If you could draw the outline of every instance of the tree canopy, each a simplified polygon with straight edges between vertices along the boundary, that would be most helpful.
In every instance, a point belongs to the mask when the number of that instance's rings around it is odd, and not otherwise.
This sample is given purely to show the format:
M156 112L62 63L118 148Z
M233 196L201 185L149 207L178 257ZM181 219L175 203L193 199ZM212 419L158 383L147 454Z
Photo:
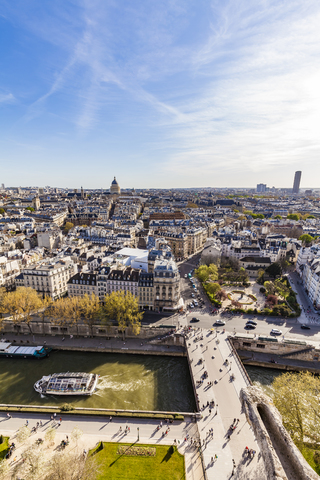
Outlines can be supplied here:
M214 264L210 264L209 266L205 265L201 265L196 271L195 269L195 275L202 283L206 282L210 279L211 281L215 281L218 280L218 269L216 265Z
M141 321L143 317L143 312L139 312L138 299L131 292L115 291L105 296L105 303L102 308L103 316L105 321L116 320L120 330L124 331L127 327L131 327L135 335L139 334L141 327Z
M281 264L278 262L274 262L266 268L265 272L274 278L278 277L276 276L281 276L282 272Z
M284 425L296 443L301 443L305 440L317 443L320 441L320 378L306 371L295 373L288 372L276 378L273 382L274 402L279 411L282 416Z
M64 232L67 233L74 227L74 224L70 222L66 222L64 226Z
M300 236L299 239L300 240L302 241L304 245L308 246L311 245L314 240L314 236L313 238L310 234L304 234Z
M287 217L287 219L292 220L299 221L300 217L300 214L296 213L291 213L293 214L288 214Z

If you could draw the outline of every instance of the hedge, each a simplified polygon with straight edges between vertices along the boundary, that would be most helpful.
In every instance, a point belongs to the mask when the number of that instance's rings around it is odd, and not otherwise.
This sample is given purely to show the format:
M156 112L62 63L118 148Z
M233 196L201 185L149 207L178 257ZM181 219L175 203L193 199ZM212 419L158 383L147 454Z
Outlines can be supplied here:
M101 416L108 417L110 416L115 417L141 418L160 419L167 419L171 420L184 421L184 415L177 413L173 414L159 413L138 412L114 411L102 411L98 409L86 410L85 409L73 410L67 412L60 409L41 408L19 407L14 407L0 406L0 411L11 412L20 412L27 413L46 414L51 415L54 413L60 414L77 415Z

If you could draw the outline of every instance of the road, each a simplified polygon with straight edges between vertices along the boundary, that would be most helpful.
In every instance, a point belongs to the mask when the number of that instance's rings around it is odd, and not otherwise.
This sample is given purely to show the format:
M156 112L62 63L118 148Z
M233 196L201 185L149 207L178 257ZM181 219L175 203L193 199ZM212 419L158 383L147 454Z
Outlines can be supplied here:
M194 325L203 328L212 328L216 320L220 319L226 322L225 328L228 333L253 333L259 335L270 335L271 330L274 328L280 329L283 334L280 338L300 340L320 344L320 316L314 313L312 305L298 282L299 280L297 273L292 273L288 275L292 286L298 294L298 300L301 305L303 310L301 316L297 318L270 317L257 315L222 315L224 314L211 315L212 306L199 283L194 279L198 292L195 292L189 279L184 277L192 270L195 269L201 255L195 255L195 256L181 263L179 267L181 278L181 294L187 307L190 304L191 300L195 299L203 303L203 308L187 308L188 314L176 315L166 318L165 323L175 325ZM254 319L257 323L257 327L253 330L248 330L244 329L246 321ZM310 330L301 330L301 323L306 323L310 326ZM194 317L198 318L199 322L195 324L189 322ZM156 323L164 323L163 318ZM308 314L307 310L312 310ZM195 295L194 299L191 294Z

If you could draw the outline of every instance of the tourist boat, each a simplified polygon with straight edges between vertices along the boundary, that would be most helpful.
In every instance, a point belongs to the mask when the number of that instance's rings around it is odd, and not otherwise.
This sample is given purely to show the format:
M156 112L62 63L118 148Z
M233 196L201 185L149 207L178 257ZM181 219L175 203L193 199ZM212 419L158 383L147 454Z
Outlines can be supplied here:
M51 350L52 349L41 346L24 346L12 345L11 343L0 341L0 356L11 358L15 357L30 358L36 358L38 359L46 357Z
M99 375L90 373L68 372L64 373L55 373L51 375L44 376L33 385L36 392L47 395L47 394L54 395L69 395L73 396L78 395L92 395L97 385Z

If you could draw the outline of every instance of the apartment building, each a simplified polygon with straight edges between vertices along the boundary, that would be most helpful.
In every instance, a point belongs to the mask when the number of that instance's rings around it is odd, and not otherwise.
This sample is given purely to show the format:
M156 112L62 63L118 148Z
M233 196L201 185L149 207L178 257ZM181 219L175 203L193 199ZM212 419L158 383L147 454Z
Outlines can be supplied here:
M97 275L90 273L83 273L81 272L71 277L67 283L68 296L72 297L73 296L83 296L87 294L89 296L93 294L98 295Z
M154 265L154 310L159 312L166 311L172 311L178 309L180 305L180 276L178 268L176 264L173 260L169 261L162 259L156 259Z
M74 276L77 272L77 267L69 257L62 259L49 259L38 264L32 267L29 267L23 270L23 274L24 286L33 288L40 293L51 296L52 299L56 299L61 297L67 293L68 289L67 285L70 278Z

